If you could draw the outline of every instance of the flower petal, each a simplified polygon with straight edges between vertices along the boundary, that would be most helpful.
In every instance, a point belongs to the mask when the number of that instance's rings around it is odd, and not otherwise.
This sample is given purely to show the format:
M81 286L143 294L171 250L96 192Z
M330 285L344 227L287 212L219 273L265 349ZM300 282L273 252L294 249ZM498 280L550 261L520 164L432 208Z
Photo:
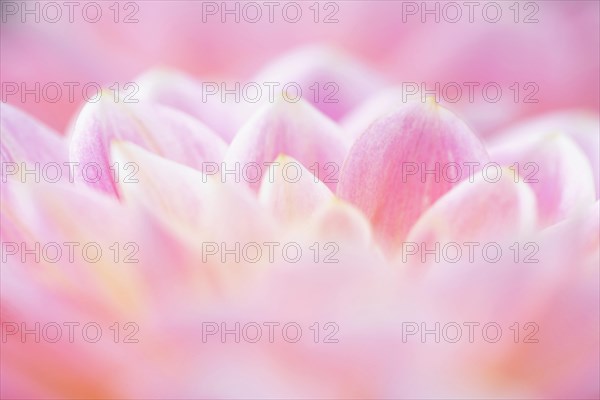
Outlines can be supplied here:
M338 188L338 195L356 206L364 212L373 225L376 237L387 251L393 251L404 239L411 226L432 203L459 182L440 178L440 174L421 175L427 170L439 170L449 163L463 163L468 162L479 163L487 161L487 155L480 141L461 120L449 111L436 104L411 103L378 120L355 142L344 164ZM419 169L415 175L408 175L409 166Z
M298 85L301 89L303 99L310 102L318 109L326 115L336 121L383 85L383 80L377 74L347 55L334 48L319 45L303 47L286 54L265 67L254 80L258 82L275 82L283 87L289 84ZM275 90L282 90L277 86Z
M253 109L252 104L241 102L236 102L234 96L222 95L222 84L227 90L236 87L231 83L205 81L201 82L181 72L163 69L155 69L147 72L136 79L140 89L140 98L142 102L158 103L178 109L197 118L209 127L227 142L231 141L235 133L243 124Z
M114 229L110 227L110 221L115 221L126 216L119 203L113 198L104 195L86 187L75 186L65 182L51 183L46 182L34 183L28 183L21 185L9 185L3 190L2 213L2 222L10 221L17 230L2 240L14 240L15 236L40 241L55 241L61 243L65 237L94 240L98 240L94 235L109 238L114 236ZM8 233L3 226L2 233Z
M512 169L522 177L523 181L530 184L537 197L541 226L547 226L553 224L592 204L595 199L594 179L588 159L574 142L567 135L554 132L549 132L542 134L523 135L507 138L490 147L490 155L493 160Z
M139 168L135 182L119 182L119 188L126 204L141 205L157 215L165 223L176 228L181 233L187 234L195 240L199 238L206 240L226 240L230 242L237 240L257 240L272 229L273 223L271 219L258 203L254 195L244 185L223 183L213 176L208 176L190 168L152 153L132 143L113 142L113 156L120 166L131 162Z
M259 200L281 220L288 223L293 222L303 222L313 214L316 209L325 204L333 198L333 193L310 172L294 159L281 154L270 167L268 173L263 179L259 193Z
M570 264L575 259L580 261L573 265L573 272L576 274L579 268L590 268L590 270L596 270L600 260L600 237L598 233L600 230L600 202L596 201L592 206L583 209L576 213L570 218L564 220L541 231L540 235L540 242L544 242L548 244L544 250L549 253L548 258L553 259L560 260L566 265ZM565 238L569 238L569 246L565 245Z
M165 157L200 170L205 162L221 162L226 147L225 143L201 123L183 112L160 105L128 104L114 103L104 95L99 102L86 104L80 113L75 124L71 139L71 161L79 163L76 178L104 191L118 195L114 180L114 167L110 159L110 143L112 139L128 140ZM93 165L96 172L90 172L86 169Z
M0 127L2 139L2 143L0 147L0 160L3 162L19 162L23 161L32 162L63 162L68 160L67 146L63 138L56 132L55 132L24 112L8 104L3 102L0 106L1 111L0 116Z
M355 139L368 129L369 126L379 118L395 110L401 104L405 103L402 93L402 89L398 87L393 87L381 91L368 98L363 102L348 113L340 122L340 123L350 138Z
M334 190L337 182L337 173L346 153L348 146L342 136L342 132L336 124L303 100L293 103L287 98L281 97L274 104L270 104L263 108L250 119L238 133L230 145L225 158L227 170L243 170L251 165L258 165L261 171L281 154L286 154L296 159L323 181L330 189ZM259 180L250 179L250 187L257 191L260 184Z
M537 212L535 195L528 185L522 182L515 183L512 175L509 170L505 168L500 179L494 182L487 180L479 173L473 182L464 181L436 201L419 219L412 228L407 237L407 242L446 242L483 241L513 239L532 233L536 225Z
M502 132L498 133L495 139L490 142L493 144L499 144L504 141L515 140L524 136L542 136L549 133L558 132L566 134L577 144L587 157L590 163L595 180L596 194L596 198L600 198L600 152L596 150L600 147L600 119L597 114L594 114L583 111L566 111L564 112L556 112L547 114L524 121Z
M328 240L336 243L341 242L345 244L351 244L354 250L360 249L359 253L365 253L364 249L372 248L372 235L370 223L361 212L349 203L340 200L335 196L331 200L317 210L309 220L309 226L312 230L314 236L324 241Z
M118 141L112 141L111 158L119 168L118 188L125 203L142 204L152 210L160 217L168 221L182 223L189 226L199 227L204 211L202 201L202 183L206 178L201 172L156 155L130 142Z
M29 182L50 179L54 181L69 181L68 160L68 146L66 141L63 137L24 112L6 103L0 103L0 147L1 179L2 185L20 182Z

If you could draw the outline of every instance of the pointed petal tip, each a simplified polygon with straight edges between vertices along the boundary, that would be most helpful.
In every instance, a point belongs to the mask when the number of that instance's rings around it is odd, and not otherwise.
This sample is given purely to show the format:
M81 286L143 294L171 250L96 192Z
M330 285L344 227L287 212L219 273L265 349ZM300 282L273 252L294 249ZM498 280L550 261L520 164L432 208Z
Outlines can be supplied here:
M377 237L383 246L391 250L401 243L413 223L438 198L455 186L459 182L439 178L439 169L452 163L485 163L489 158L481 142L463 121L443 106L411 102L376 120L355 142L346 159L341 174L337 193L341 198L354 204L366 214L373 226ZM408 176L408 166L416 168L413 172L414 176ZM429 171L438 171L433 177Z

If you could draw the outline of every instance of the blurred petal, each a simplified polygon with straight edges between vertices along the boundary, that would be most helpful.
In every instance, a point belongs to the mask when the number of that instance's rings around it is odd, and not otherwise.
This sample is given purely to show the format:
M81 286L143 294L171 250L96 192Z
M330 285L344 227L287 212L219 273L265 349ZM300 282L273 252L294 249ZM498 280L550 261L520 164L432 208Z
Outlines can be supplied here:
M53 307L48 299L45 303L49 308L32 307L37 303L44 303L44 297L49 295L42 287L49 285L53 287L52 302L69 304L80 310L92 311L105 315L109 308L133 309L137 306L135 298L139 288L136 268L124 268L131 265L128 257L118 257L114 254L130 256L132 261L144 245L139 242L140 236L135 234L134 213L126 209L115 199L87 187L61 183L43 183L38 184L14 185L10 201L2 203L2 218L7 212L19 225L18 237L3 237L3 244L9 241L15 242L20 251L7 257L0 272L2 276L3 295L8 297L13 308L33 308L42 315L34 315L31 309L25 313L30 317L42 317L44 311ZM83 303L77 301L85 294L87 301ZM57 311L69 311L57 306Z
M118 142L113 145L113 156L123 165L132 163L139 167L135 182L120 181L119 188L122 192L125 203L133 206L142 205L158 215L161 220L169 225L184 229L183 233L189 235L191 240L225 240L229 241L257 239L267 234L273 227L273 222L262 208L253 194L244 185L222 183L215 177L207 176L198 171L159 156L131 143Z
M24 112L6 103L2 102L0 105L0 128L2 140L0 148L0 161L4 163L9 162L37 162L41 163L52 162L57 162L61 163L68 160L68 154L66 142L59 134L55 132Z
M385 89L368 98L363 102L348 113L340 122L346 133L350 138L355 139L368 129L369 126L379 118L395 110L400 105L404 103L401 88L394 87L394 88Z
M112 141L112 159L119 167L119 191L126 203L143 204L150 208L161 218L174 222L182 223L194 227L198 227L202 219L203 208L201 191L203 182L206 178L201 172L153 154L130 142Z
M109 237L114 234L114 229L106 224L112 219L123 218L127 215L116 200L85 187L76 186L66 183L29 183L22 185L11 185L3 192L2 211L2 219L14 222L20 236L39 241L52 241L62 242L65 237L94 240L99 238L95 236ZM4 239L13 239L11 234Z
M581 208L590 206L595 201L595 192L593 176L588 159L575 143L566 134L553 133L514 136L501 141L490 147L491 159L507 167L519 163L517 168L513 167L513 172L519 174L525 183L529 183L536 194L541 224L545 226L555 223L571 215Z
M487 160L486 152L478 139L462 121L449 111L436 104L406 104L397 111L377 120L356 142L350 151L343 168L338 189L339 196L355 205L364 212L373 225L376 236L386 250L393 251L404 239L411 226L427 207L458 183L432 175L420 176L424 172L442 168L450 162L461 164L465 162L481 163ZM406 175L408 165L419 169L416 175Z
M268 173L263 179L259 193L259 201L283 222L303 222L313 214L316 209L330 201L333 196L332 192L310 172L294 159L281 154L270 167Z
M565 264L569 264L574 259L580 260L577 265L573 265L573 272L577 273L579 268L583 268L588 267L592 270L597 270L600 259L600 237L598 233L600 230L600 202L596 201L594 204L587 208L581 210L571 217L547 228L540 233L540 241L548 244L545 249L550 255L548 257L554 259L562 260ZM569 245L565 246L565 238L569 238Z
M383 85L382 79L373 72L355 60L335 49L324 46L307 46L286 54L273 62L262 70L255 79L258 82L275 82L282 86L290 83L298 85L302 89L303 98L311 103L324 114L336 121Z
M39 182L43 180L68 181L70 176L67 162L69 161L67 141L57 133L20 110L2 101L0 105L0 165L1 174L0 179L3 186L11 184L30 182Z
M363 250L371 245L372 239L371 227L368 221L360 211L350 204L333 197L328 203L318 209L313 215L309 222L309 224L314 231L315 236L325 240L329 240L338 242L351 243L355 246L362 246Z
M258 164L262 171L266 171L267 163L272 162L281 154L286 154L297 160L326 184L330 189L334 190L337 182L339 168L345 156L348 147L338 126L303 100L293 103L285 96L256 113L242 128L231 143L225 158L227 170L231 171L235 169L243 170L251 165ZM249 183L251 188L257 190L260 184L259 179Z
M71 161L79 163L76 169L78 179L104 191L118 195L114 180L114 167L110 159L110 142L115 139L131 141L159 155L200 170L205 162L221 162L225 148L225 143L201 123L183 112L162 106L156 105L128 104L113 103L108 96L102 96L99 102L86 104L80 113L74 127L71 139ZM95 172L85 170L93 165Z
M402 81L427 82L428 88L433 88L435 84L472 82L481 85L475 89L477 100L471 102L463 85L462 103L456 106L482 138L519 118L545 111L583 105L597 110L599 106L598 86L600 82L598 49L600 45L599 24L599 7L597 2L586 2L545 1L538 3L526 3L535 7L537 20L533 23L515 24L513 19L507 17L511 11L500 2L495 3L503 12L502 20L497 23L486 23L477 16L469 22L464 8L461 22L455 24L437 23L420 24L421 28L411 31L408 40L402 41L394 52L391 73L402 71ZM482 98L481 88L490 81L501 85L504 94L493 103ZM509 87L515 84L520 85L520 92L516 99ZM421 23L418 13L408 20ZM419 62L415 62L409 55L419 54ZM422 15L432 21L433 13L428 16ZM427 51L431 46L435 46L435 51ZM421 13L426 9L421 5Z
M586 155L590 163L594 178L596 194L596 198L600 197L600 151L597 150L600 148L600 119L598 115L582 111L566 111L564 112L556 112L547 114L524 121L502 132L498 133L496 139L491 141L492 145L497 144L509 140L517 140L523 136L538 137L557 132L566 134L573 140Z
M250 114L252 108L247 104L234 101L235 97L231 95L223 97L221 93L221 82L201 82L181 72L171 70L157 69L146 72L135 80L140 88L140 97L142 102L153 102L169 106L180 110L197 118L213 130L227 142L230 142L234 135ZM234 88L234 84L227 84L226 88L230 89Z
M536 200L533 192L524 182L515 183L512 175L507 168L498 182L487 182L482 175L478 175L474 182L464 181L436 201L419 219L415 224L407 237L407 242L445 242L454 241L458 242L482 240L496 240L515 239L532 232L536 226Z

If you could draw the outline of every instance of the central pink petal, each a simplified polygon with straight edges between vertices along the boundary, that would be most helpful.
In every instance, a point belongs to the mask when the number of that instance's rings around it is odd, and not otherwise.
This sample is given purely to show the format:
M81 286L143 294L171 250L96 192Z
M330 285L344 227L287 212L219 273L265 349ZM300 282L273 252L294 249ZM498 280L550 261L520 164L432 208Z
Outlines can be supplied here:
M372 223L377 238L388 252L394 252L406 236L411 226L432 203L458 183L458 181L443 178L441 171L452 163L460 169L463 179L468 176L468 166L463 163L474 163L474 168L485 163L488 157L482 144L465 123L449 111L434 103L410 103L379 119L358 139L350 151L342 170L338 191L340 197L354 204L364 212ZM433 170L437 173L425 173Z

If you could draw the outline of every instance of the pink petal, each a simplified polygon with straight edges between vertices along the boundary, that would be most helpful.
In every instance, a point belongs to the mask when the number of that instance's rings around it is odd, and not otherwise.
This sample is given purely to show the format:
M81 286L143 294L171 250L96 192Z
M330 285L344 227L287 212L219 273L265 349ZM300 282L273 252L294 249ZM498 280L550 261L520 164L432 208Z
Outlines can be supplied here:
M394 87L383 90L368 98L344 116L340 123L350 138L355 139L359 137L363 132L367 130L369 126L379 118L395 110L399 105L404 103L401 88Z
M31 162L63 162L68 160L68 154L66 144L63 138L56 132L47 127L24 112L6 103L0 103L0 126L2 138L2 143L0 149L0 160L3 162L20 162L24 161Z
M3 185L9 182L39 182L43 180L69 180L68 167L64 164L69 161L68 156L68 146L66 140L56 132L47 127L24 112L6 103L0 103L0 129L1 139L0 144L1 180Z
M78 162L77 178L96 188L118 195L113 177L114 173L109 151L110 142L115 139L128 140L165 157L194 168L201 169L205 162L221 162L226 144L201 123L183 112L163 106L156 105L113 103L107 96L103 96L99 102L86 104L80 113L74 127L71 139L71 161ZM97 176L95 165L99 166L100 172Z
M113 146L113 157L122 167L128 163L136 165L139 169L135 176L136 182L126 182L122 179L119 186L124 202L135 207L142 206L167 224L174 227L195 240L202 238L206 240L226 240L230 243L235 240L255 240L266 235L272 229L273 221L262 208L253 194L244 185L223 183L213 176L208 176L190 168L159 156L131 143L115 142Z
M493 182L485 179L482 174L477 174L473 182L464 181L436 201L419 219L412 228L407 237L407 242L419 243L424 242L457 242L472 241L516 239L524 235L532 233L536 225L537 212L535 195L528 185L522 182L515 183L513 175L508 169L503 169L501 179Z
M220 79L207 79L201 82L179 71L157 69L149 71L140 76L136 81L140 88L139 96L142 102L158 103L178 109L197 118L209 127L227 142L231 141L235 133L243 124L253 110L252 103L237 102L234 94L225 95L221 90L225 84L224 89L235 89L235 83L225 82Z
M305 222L315 211L333 198L333 193L309 171L298 162L291 157L280 155L270 167L268 172L264 178L259 191L259 200L281 220L287 222Z
M62 182L54 183L41 182L18 185L10 185L3 191L2 212L2 222L9 221L17 230L8 232L2 227L3 240L15 240L22 239L46 243L52 241L63 243L67 237L81 242L85 240L99 241L102 237L110 241L121 234L114 231L110 224L120 220L124 220L127 214L118 202L113 198L83 186L77 186Z
M561 260L566 265L570 265L575 258L580 261L576 264L573 263L572 269L575 274L579 273L579 269L588 267L591 271L596 270L600 260L600 237L598 233L600 230L600 202L596 201L594 204L577 212L573 216L547 228L540 233L540 241L548 243L545 250L549 253L549 258ZM569 238L569 245L565 246L565 238Z
M130 142L112 141L111 159L119 166L118 181L118 188L123 200L127 204L144 205L161 218L172 223L179 223L186 226L199 227L202 220L202 213L206 211L203 207L202 200L202 184L206 177L201 172L156 155Z
M518 173L523 181L530 184L536 195L538 204L541 226L547 226L553 224L592 204L595 199L594 179L588 159L575 143L565 134L554 132L545 132L541 134L534 133L529 135L512 136L498 142L490 147L491 159L505 166L512 166L513 174Z
M464 123L452 113L436 104L411 103L403 106L397 111L377 120L354 144L344 164L338 188L338 195L356 206L364 212L373 225L376 237L387 251L394 251L404 238L412 225L431 204L458 183L432 175L421 176L420 172L433 169L437 166L441 169L451 162L458 163L463 172L461 178L469 176L464 171L463 162L483 163L488 159L482 144ZM419 169L415 176L406 173L411 165Z
M514 126L498 134L496 138L490 142L495 143L507 140L514 140L525 135L532 136L542 136L549 133L556 132L566 133L579 147L584 152L590 163L594 178L596 193L596 198L600 198L600 153L597 148L600 148L600 119L598 115L582 111L566 111L564 112L556 112L529 119Z
M262 70L254 80L258 82L275 82L280 84L279 90L286 84L291 83L299 85L302 91L302 98L309 102L326 115L336 121L383 85L382 79L372 71L362 64L336 49L325 46L307 46L291 52L274 61Z
M296 159L327 185L330 189L334 190L336 186L339 168L345 156L348 146L338 126L310 105L302 100L294 103L287 98L281 97L273 104L269 104L254 115L242 128L231 143L225 158L227 170L232 171L237 168L242 174L247 170L249 177L245 180L254 190L258 190L261 181L255 178L258 163L258 171L264 174L269 163L274 161L281 153L286 154Z
M370 223L360 211L350 204L340 200L335 197L315 212L309 222L309 226L312 230L314 236L324 242L328 240L337 243L343 243L350 248L358 253L369 254L373 254L364 250L368 249L372 249L372 235ZM347 247L342 250L349 250Z
M32 309L42 313L54 307L50 301L43 299L49 295L43 287L51 283L53 291L50 297L52 303L74 304L78 308L103 314L111 307L127 308L135 306L134 296L138 290L139 270L129 267L140 256L139 249L146 254L152 247L139 242L140 236L135 234L135 226L140 223L139 219L134 220L136 210L127 210L115 199L90 188L60 182L35 184L11 185L11 196L2 203L1 217L3 221L2 234L3 244L13 243L1 270L4 297L6 291L12 307L31 308L26 314L34 317ZM17 221L15 230L4 231L4 220L8 214L11 221ZM83 295L87 300L83 303L79 302ZM91 260L86 258L86 254L96 258ZM24 249L30 250L27 255L23 254ZM65 310L57 304L57 309ZM18 251L14 254L15 244Z

